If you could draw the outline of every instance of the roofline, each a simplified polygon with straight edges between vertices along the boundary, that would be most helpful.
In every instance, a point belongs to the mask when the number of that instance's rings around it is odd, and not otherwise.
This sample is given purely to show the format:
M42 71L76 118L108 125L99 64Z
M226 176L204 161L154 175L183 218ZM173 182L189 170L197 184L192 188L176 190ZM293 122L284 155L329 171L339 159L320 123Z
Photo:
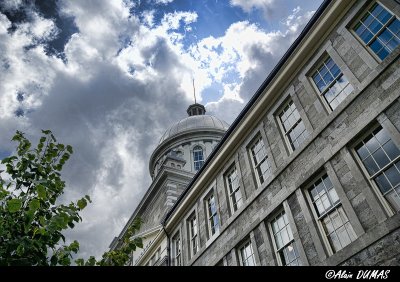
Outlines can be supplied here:
M324 0L302 31L282 57L274 68L263 82L256 92L242 110L228 129L224 135L221 140L214 149L206 160L204 164L192 179L185 190L184 190L170 210L166 215L162 223L164 226L182 200L189 191L192 186L207 167L210 162L213 161L214 156L218 153L226 141L234 131L239 124L243 117L248 113L251 108L262 94L263 92L285 64L289 58L294 52L306 35L317 21L332 1L333 0Z

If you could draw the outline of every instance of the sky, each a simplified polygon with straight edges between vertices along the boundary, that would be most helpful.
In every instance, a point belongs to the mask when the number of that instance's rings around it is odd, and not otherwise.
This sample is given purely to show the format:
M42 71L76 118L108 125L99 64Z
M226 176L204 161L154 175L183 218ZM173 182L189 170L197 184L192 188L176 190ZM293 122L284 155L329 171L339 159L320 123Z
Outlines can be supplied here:
M13 154L16 144L10 141L16 130L22 131L36 145L42 129L51 129L60 143L72 145L74 153L63 169L62 177L66 182L65 192L60 201L65 202L75 201L88 193L93 201L81 213L83 221L65 233L67 241L78 240L81 246L79 256L85 258L94 255L99 258L106 251L113 238L119 234L151 183L148 167L149 158L165 130L173 123L187 116L186 109L193 101L193 78L197 101L205 105L207 112L231 124L315 12L323 0L82 0L78 1L58 0L1 0L0 5L0 159Z

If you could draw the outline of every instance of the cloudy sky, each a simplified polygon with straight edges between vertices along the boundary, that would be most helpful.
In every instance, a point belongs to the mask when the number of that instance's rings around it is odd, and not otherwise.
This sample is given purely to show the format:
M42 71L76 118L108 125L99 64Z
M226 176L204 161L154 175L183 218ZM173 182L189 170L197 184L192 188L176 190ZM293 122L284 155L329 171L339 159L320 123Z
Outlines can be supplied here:
M66 234L69 240L78 240L81 244L80 257L100 256L108 247L114 236L118 235L152 181L148 171L148 160L164 131L171 123L185 117L187 106L193 102L192 78L194 78L198 101L206 105L207 113L215 115L231 123L302 29L322 1L308 0L84 0L78 1L58 0L0 0L0 159L11 154L15 146L10 140L17 129L25 132L29 139L36 141L42 129L51 129L60 142L74 146L74 154L62 172L67 185L63 201L75 200L88 193L94 201L83 212L83 222Z

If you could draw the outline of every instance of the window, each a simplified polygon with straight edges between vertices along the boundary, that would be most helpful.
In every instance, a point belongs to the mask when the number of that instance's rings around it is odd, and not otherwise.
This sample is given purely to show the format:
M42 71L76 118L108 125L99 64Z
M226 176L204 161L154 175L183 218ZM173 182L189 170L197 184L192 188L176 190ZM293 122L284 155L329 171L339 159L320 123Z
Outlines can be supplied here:
M387 131L380 126L376 129L359 143L355 148L357 154L363 164L369 175L370 180L376 184L382 194L390 204L395 211L400 211L400 150L393 142Z
M239 248L239 257L240 265L243 266L254 266L256 265L254 256L253 249L251 243L251 241L249 240Z
M206 204L206 208L207 216L208 227L209 237L213 236L213 235L219 231L219 220L214 194L212 194L205 200Z
M354 28L355 32L362 41L382 60L388 56L400 43L400 21L379 3L377 2L369 9L357 23Z
M182 265L181 250L181 245L180 232L178 232L173 236L172 241L173 260L173 265L177 266L181 266Z
M284 132L285 137L289 143L291 148L293 151L300 146L308 135L307 131L298 111L297 110L292 100L290 100L286 105L282 111L280 112L279 117L280 123Z
M334 187L331 182L327 174L325 174L313 183L309 190L309 192L315 212L333 251L336 252L342 249L356 239L355 233L350 223L342 206L339 198Z
M194 168L196 172L197 171L203 166L204 162L203 149L199 146L195 146L193 150Z
M267 156L263 140L261 136L259 136L250 148L251 159L252 161L253 167L255 171L257 180L260 186L271 174L270 169L270 167L268 161L268 156Z
M226 179L228 188L229 200L232 213L236 211L242 204L242 195L240 189L239 181L237 172L236 167L233 167L229 173L227 174Z
M277 253L278 259L282 265L289 266L294 266L301 265L299 258L299 254L295 245L294 239L292 233L287 217L284 211L282 211L273 219L271 223L272 233L274 240L274 245L276 253Z
M197 221L196 215L194 212L193 214L188 220L189 245L190 257L192 257L197 253L198 249L198 245L197 240L198 240Z
M353 91L353 88L334 61L329 57L328 57L316 71L312 76L312 78L319 92L324 98L329 105L330 109L333 110Z

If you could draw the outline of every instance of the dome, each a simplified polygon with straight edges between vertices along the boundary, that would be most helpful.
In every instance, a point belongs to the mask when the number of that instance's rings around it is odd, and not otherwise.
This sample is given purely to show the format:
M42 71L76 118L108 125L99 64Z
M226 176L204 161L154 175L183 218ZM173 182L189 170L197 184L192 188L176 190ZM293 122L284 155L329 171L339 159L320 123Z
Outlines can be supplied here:
M159 141L159 145L175 136L179 135L185 132L196 130L208 130L206 129L225 131L227 130L229 126L226 122L221 120L214 116L208 115L196 115L190 116L179 121L175 123L167 129Z

